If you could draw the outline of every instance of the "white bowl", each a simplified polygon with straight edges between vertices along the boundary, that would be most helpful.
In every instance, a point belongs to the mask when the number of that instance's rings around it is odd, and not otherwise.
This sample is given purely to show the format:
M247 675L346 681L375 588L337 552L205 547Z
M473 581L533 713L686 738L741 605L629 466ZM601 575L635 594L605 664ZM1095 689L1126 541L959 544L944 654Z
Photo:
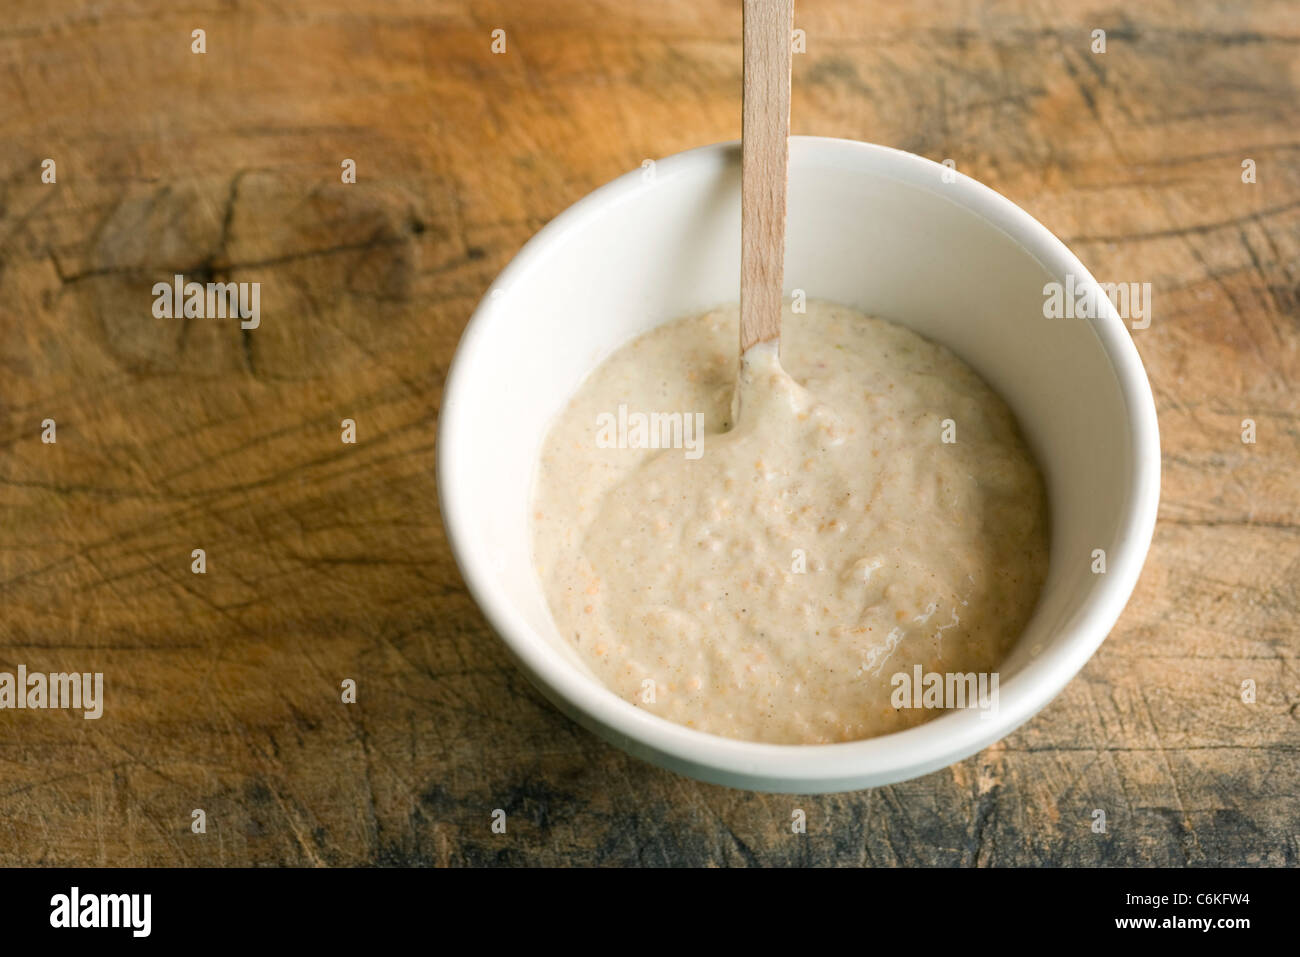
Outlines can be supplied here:
M1051 565L1036 612L1001 671L997 712L952 711L910 730L856 742L802 746L751 743L710 735L667 721L615 696L594 677L555 628L531 557L530 506L540 442L585 376L621 344L661 323L739 298L739 145L731 142L690 150L629 173L582 199L535 235L501 274L464 331L445 385L438 441L438 487L449 542L470 591L525 673L564 713L631 754L706 781L761 790L812 793L876 786L924 774L976 752L1018 727L1056 696L1104 640L1136 583L1153 532L1159 493L1159 441L1151 389L1126 327L1107 301L1098 319L1044 319L1044 284L1073 275L1076 289L1095 282L1077 258L1043 226L1002 196L929 160L888 148L841 139L791 138L786 286L898 322L950 347L1007 400L1044 472L1050 504ZM1092 572L1094 549L1105 549L1106 573Z

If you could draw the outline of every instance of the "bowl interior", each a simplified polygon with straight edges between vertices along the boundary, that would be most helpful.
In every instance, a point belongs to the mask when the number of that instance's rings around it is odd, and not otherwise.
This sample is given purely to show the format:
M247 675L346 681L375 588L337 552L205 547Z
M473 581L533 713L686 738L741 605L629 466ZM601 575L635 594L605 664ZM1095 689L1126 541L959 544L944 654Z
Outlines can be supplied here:
M1135 579L1147 543L1133 522L1137 459L1150 437L1135 435L1132 387L1126 393L1114 352L1132 345L1112 309L1096 320L1044 318L1044 285L1074 271L1076 286L1093 281L1068 252L1027 215L964 176L945 183L944 168L906 153L842 141L793 138L791 156L785 287L895 321L946 345L973 367L1011 406L1044 473L1051 507L1051 565L1038 610L1000 674L1004 701L1021 673L1044 656L1069 657L1076 670L1105 635L1132 587L1131 579L1091 647L1067 649L1062 644L1080 639L1076 627L1108 586L1113 606L1118 578ZM575 205L529 243L496 283L465 334L445 399L442 437L457 447L440 449L442 495L455 508L461 561L491 577L491 602L506 604L526 633L505 636L517 654L534 641L587 682L596 682L553 624L531 557L529 516L538 449L551 423L587 374L618 346L659 323L737 299L739 279L739 149L722 145L684 153L623 177ZM1107 575L1092 573L1093 549L1107 550ZM949 714L939 720L975 720L975 715Z

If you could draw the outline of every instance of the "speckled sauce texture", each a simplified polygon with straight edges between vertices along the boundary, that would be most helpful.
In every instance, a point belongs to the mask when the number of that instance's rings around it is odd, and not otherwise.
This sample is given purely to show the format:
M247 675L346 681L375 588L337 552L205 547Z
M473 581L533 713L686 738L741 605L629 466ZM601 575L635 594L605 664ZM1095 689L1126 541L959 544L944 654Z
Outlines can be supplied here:
M995 673L1032 613L1048 563L1047 516L1042 478L1005 404L953 353L900 326L827 302L809 301L804 314L785 313L779 364L773 346L757 346L737 363L738 311L735 305L660 326L619 349L588 377L546 437L538 470L533 518L535 562L557 627L603 683L627 701L672 721L718 735L774 743L823 743L861 739L904 729L943 713L935 709L895 707L893 676L920 665L925 673ZM645 448L649 434L636 428L637 414L681 415L682 431L654 429L663 448ZM703 440L690 432L702 412Z

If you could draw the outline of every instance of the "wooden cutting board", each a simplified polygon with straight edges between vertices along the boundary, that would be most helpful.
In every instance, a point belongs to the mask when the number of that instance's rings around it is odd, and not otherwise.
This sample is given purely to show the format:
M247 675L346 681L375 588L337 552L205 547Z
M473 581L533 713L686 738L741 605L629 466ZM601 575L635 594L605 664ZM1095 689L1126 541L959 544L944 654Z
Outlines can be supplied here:
M1067 242L1101 280L1153 283L1152 324L1133 334L1156 391L1165 462L1159 526L1138 590L1106 644L1052 706L993 748L925 778L848 796L769 796L701 785L623 756L557 714L510 663L466 592L448 553L435 496L434 435L443 376L468 315L497 272L540 226L596 186L650 159L740 134L739 3L458 2L319 0L181 12L162 0L94 5L52 0L5 14L0 45L0 669L103 672L105 713L0 711L0 864L682 863L687 864L1295 864L1300 860L1297 662L1300 569L1300 13L1292 3L1073 4L1060 14L1020 0L987 6L940 0L924 8L801 0L795 16L805 49L794 56L793 132L879 141L953 164L1019 203ZM195 281L261 282L261 323L154 317L152 285L178 272ZM791 834L793 810L806 811L808 834ZM507 834L491 832L493 809L507 812ZM1255 420L1257 442L1242 443L1243 419ZM344 680L356 681L356 703L341 702Z

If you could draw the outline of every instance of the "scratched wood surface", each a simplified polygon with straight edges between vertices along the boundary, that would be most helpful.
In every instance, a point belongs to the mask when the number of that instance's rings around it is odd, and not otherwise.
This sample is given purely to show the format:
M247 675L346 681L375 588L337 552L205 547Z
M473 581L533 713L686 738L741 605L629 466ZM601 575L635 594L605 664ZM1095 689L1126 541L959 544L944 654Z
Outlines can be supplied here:
M759 795L699 784L630 759L559 716L508 661L452 566L436 502L433 442L443 378L465 320L493 277L535 230L594 187L650 159L740 133L740 3L329 1L182 5L161 1L7 3L0 19L0 670L103 671L107 703L98 722L65 712L0 711L0 864L1292 864L1300 860L1297 650L1300 613L1300 13L1294 3L1152 2L872 4L799 0L807 52L795 55L792 132L868 139L945 160L1015 200L1063 238L1102 280L1153 283L1152 326L1133 334L1154 386L1162 433L1165 483L1153 548L1135 595L1103 649L1047 710L994 748L925 778L857 794L816 797ZM191 279L262 282L262 324L153 318L151 285L179 271ZM206 549L207 574L191 574L191 549ZM357 444L340 442L341 419L356 419ZM807 811L808 834L791 834L792 809ZM344 678L358 682L357 704L340 703ZM489 830L494 808L508 811L506 835ZM356 160L357 184L339 182L343 159ZM1258 442L1242 443L1242 419L1256 420ZM1107 30L1106 53L1090 51L1092 30ZM206 54L191 53L193 29L206 30ZM41 442L43 419L57 421L56 444ZM207 833L191 833L194 808L207 812ZM57 183L41 183L43 159L55 159ZM505 29L506 53L491 53L492 30ZM1257 183L1242 183L1242 160L1255 160Z

